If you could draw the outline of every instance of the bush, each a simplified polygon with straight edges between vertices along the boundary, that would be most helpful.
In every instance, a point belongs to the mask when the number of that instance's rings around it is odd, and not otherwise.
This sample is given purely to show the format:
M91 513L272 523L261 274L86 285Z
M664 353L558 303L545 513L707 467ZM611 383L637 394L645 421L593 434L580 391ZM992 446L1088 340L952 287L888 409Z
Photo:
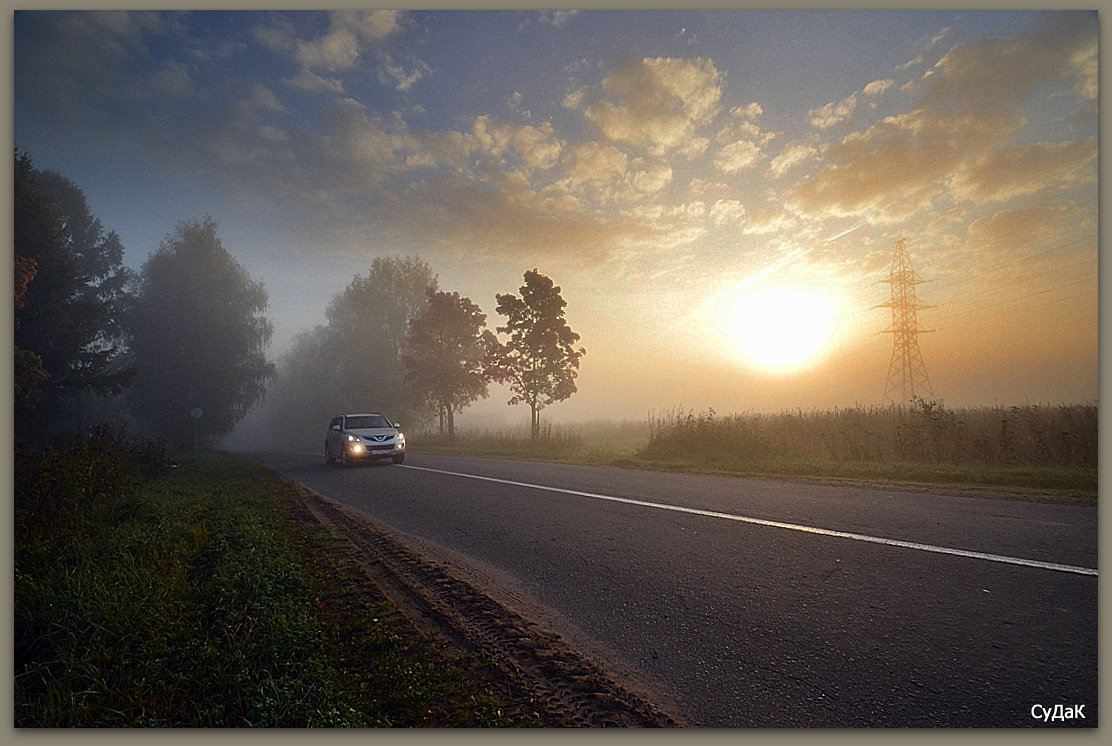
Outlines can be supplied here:
M101 425L85 435L67 437L41 448L26 446L15 449L14 492L17 535L55 537L82 525L84 514L95 507L126 493L143 480L155 477L169 466L166 448L162 442L127 437L125 428L115 429Z

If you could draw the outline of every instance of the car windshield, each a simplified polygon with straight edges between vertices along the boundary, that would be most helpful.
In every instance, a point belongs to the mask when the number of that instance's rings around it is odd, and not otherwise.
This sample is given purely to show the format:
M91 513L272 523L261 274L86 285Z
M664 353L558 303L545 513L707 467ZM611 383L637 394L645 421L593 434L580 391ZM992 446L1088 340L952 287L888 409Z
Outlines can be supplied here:
M391 423L384 417L380 415L363 415L361 416L351 416L346 418L345 426L347 429L392 428Z

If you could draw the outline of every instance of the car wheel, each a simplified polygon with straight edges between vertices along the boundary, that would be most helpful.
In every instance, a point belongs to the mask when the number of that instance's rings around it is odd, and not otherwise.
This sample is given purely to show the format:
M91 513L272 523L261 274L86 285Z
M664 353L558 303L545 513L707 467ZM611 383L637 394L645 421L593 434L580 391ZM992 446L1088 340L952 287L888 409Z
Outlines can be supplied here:
M324 448L324 456L326 465L330 465L334 463L334 460L330 453L326 444Z
M394 464L399 464L403 463L404 459L404 454L400 455L399 455L392 457L392 460Z

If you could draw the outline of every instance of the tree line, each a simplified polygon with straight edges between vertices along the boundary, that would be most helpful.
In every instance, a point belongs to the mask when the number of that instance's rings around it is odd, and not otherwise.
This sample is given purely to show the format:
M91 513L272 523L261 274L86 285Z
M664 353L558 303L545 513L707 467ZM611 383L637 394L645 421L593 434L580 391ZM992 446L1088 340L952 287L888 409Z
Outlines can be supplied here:
M455 415L480 398L488 396L490 383L505 383L513 394L508 404L529 404L533 437L538 436L541 410L574 394L579 361L585 352L565 318L561 288L535 269L526 272L518 294L496 294L496 311L506 319L494 332L487 328L485 313L471 299L441 290L429 265L416 258L375 258L366 277L359 275L326 306L326 323L300 334L277 365L265 356L274 330L266 316L268 293L224 247L212 219L180 222L136 272L124 266L122 241L91 214L81 188L56 172L37 170L28 154L16 151L14 187L14 409L16 444L44 441L59 434L84 431L96 423L124 424L183 447L230 433L252 410L258 410L260 430L281 438L298 431L316 439L327 418L340 411L379 409L415 424L437 423L442 436L455 437Z
M535 269L526 271L518 294L496 294L497 312L506 317L503 325L490 330L484 311L471 299L442 289L429 265L416 257L375 257L367 274L358 276L327 305L326 322L298 335L279 365L279 371L254 433L310 433L303 445L312 446L318 438L319 422L339 412L388 409L391 416L419 426L434 424L442 437L455 438L455 416L480 398L487 398L491 383L507 384L512 396L507 403L529 405L533 438L540 436L540 411L575 394L578 365L586 351L576 345L580 338L567 323L561 288ZM495 332L510 335L502 342Z

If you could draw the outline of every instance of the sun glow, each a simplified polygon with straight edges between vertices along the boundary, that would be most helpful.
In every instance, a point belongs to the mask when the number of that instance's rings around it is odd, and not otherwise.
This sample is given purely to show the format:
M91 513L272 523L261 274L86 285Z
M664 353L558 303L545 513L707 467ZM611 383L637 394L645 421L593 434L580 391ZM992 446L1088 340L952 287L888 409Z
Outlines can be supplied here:
M832 296L818 291L772 286L740 290L725 302L720 319L721 330L749 365L770 372L791 372L816 361L829 345L837 325L838 305Z

